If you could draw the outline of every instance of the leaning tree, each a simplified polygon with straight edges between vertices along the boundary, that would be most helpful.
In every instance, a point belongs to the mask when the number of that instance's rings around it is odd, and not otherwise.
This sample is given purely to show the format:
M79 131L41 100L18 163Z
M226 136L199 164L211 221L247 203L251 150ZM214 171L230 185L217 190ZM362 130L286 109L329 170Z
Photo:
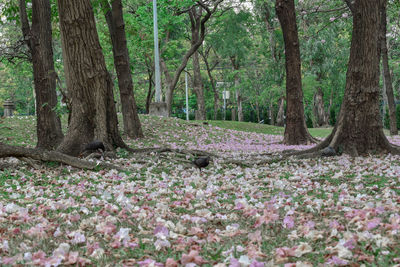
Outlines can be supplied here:
M113 49L114 64L118 78L118 84L120 92L120 96L122 107L123 122L125 134L132 138L136 138L143 137L140 120L138 115L136 103L133 91L133 84L131 70L129 64L129 55L125 31L125 25L123 17L122 3L121 0L113 0L110 7L109 0L102 0L101 4L105 15L109 30Z
M26 0L20 0L19 3L21 26L25 42L29 49L31 56L33 68L34 86L36 97L37 133L38 140L37 145L38 148L54 149L60 144L63 138L63 134L61 128L61 121L55 110L57 105L56 84L56 75L54 67L52 41L51 14L51 6L49 0L40 1L36 0L32 0L32 22L29 26L28 14L26 10Z
M66 82L70 95L72 106L70 123L65 138L58 148L58 151L71 155L78 155L83 145L95 139L103 141L107 149L112 149L117 146L125 146L119 133L118 128L118 124L113 95L113 83L106 67L96 28L94 16L90 0L58 0L58 7L62 45Z
M350 55L347 72L345 93L337 122L330 136L314 148L305 152L311 152L319 150L326 147L330 147L338 151L355 156L370 153L388 152L399 153L400 149L390 143L384 134L383 129L379 106L380 90L379 85L379 68L380 56L378 47L381 42L379 38L380 24L380 6L385 0L357 0L354 2L347 1L353 14L353 28Z
M300 51L296 19L294 0L276 0L276 12L281 25L284 39L285 49L286 82L286 99L287 103L286 114L286 124L283 142L288 145L294 145L305 144L315 142L315 140L308 131L305 120L304 114L303 95L301 77L301 68Z

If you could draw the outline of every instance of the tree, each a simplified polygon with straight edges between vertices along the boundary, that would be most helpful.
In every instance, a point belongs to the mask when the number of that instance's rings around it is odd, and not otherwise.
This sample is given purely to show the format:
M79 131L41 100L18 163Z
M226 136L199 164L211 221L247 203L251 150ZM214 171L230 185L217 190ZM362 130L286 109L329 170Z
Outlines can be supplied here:
M218 56L213 66L210 66L209 57L212 46L209 45L205 48L203 44L202 49L199 50L199 54L201 55L206 68L207 74L209 78L213 92L214 103L213 104L213 111L214 109L213 119L216 120L217 118L219 103L219 94L216 87L216 82L212 74L213 69L219 64L219 61Z
M216 50L221 57L229 59L232 69L235 88L235 94L238 112L238 120L242 122L244 118L243 111L243 96L241 91L240 78L240 69L244 66L244 62L247 58L250 48L252 44L249 32L251 27L249 27L252 23L251 13L244 9L236 11L232 9L227 9L218 20L216 23L216 27L220 26L219 30L211 34L212 38L211 42L213 43ZM235 115L231 117L235 120Z
M129 65L129 55L126 38L125 29L125 25L123 17L122 6L121 0L113 0L110 8L108 0L103 0L101 3L104 11L110 34L113 48L114 63L118 78L118 84L120 92L120 96L122 107L123 122L125 134L132 138L136 138L143 137L143 135L137 109L135 98L133 92L133 85L131 71Z
M205 29L205 24L216 11L219 4L224 0L217 0L211 1L208 5L205 3L209 1L200 1L202 0L196 1L196 5L184 11L190 13L192 9L197 7L205 11L204 16L202 11L200 14L200 17L196 19L196 22L191 24L192 26L192 32L191 45L183 57L179 66L176 70L174 75L167 84L166 97L167 108L170 116L172 111L172 104L173 92L178 82L180 75L186 66L189 59L197 50L201 45L204 41L206 28ZM164 67L164 72L166 71Z
M198 120L206 120L206 114L204 94L204 88L201 75L199 57L199 53L196 49L192 56L193 68L193 90L196 96L197 100L197 109L195 119ZM189 11L189 15L191 27L191 46L194 46L199 40L199 36L200 32L199 31L201 27L201 22L203 9L200 5L199 7L193 6Z
M118 124L115 107L113 93L113 84L111 80L110 75L106 68L96 28L94 16L90 0L58 0L58 9L60 20L60 28L67 88L70 93L72 106L71 115L71 119L67 133L63 141L58 148L59 151L74 156L79 154L83 144L87 143L95 139L102 141L105 145L107 150L112 150L114 146L126 147L118 131Z
M276 0L276 12L282 28L284 38L285 48L286 83L286 99L287 103L286 112L286 124L283 142L288 145L296 145L309 143L315 141L308 131L305 121L304 113L303 96L301 77L301 71L300 52L298 35L295 10L294 0Z
M400 148L390 144L384 134L379 105L380 94L379 83L379 64L380 60L379 47L381 44L379 36L380 28L380 6L385 0L372 1L368 0L357 0L353 3L348 3L353 13L353 28L350 55L347 72L345 93L340 112L334 129L329 137L313 149L311 151L320 149L329 146L337 151L349 154L355 156L370 153L385 152L400 153Z
M387 0L384 0L381 6L381 22L380 20L381 26L381 31L380 29L381 34L380 38L381 42L381 48L380 46L382 57L382 66L383 70L382 70L384 86L385 92L387 96L389 110L390 124L390 135L398 135L396 116L396 108L394 96L393 92L392 81L389 66L388 52L386 35L387 29L387 11L386 13L387 5Z
M32 59L35 92L36 96L37 132L38 141L37 146L39 148L54 149L59 145L63 138L63 134L61 128L61 121L55 110L57 105L56 84L56 75L54 67L52 43L51 12L50 0L41 1L37 0L32 0L32 25L29 24L25 0L20 0L19 2L21 25L24 39L31 53Z

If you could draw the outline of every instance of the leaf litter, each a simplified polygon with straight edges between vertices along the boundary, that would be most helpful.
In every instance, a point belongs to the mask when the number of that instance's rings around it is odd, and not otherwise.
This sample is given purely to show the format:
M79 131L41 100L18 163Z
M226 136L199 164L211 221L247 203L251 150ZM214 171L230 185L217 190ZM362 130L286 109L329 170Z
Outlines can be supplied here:
M17 265L58 266L62 265L97 266L338 266L400 265L400 156L380 155L352 158L345 155L339 157L284 161L260 166L244 168L233 164L224 164L221 159L225 157L243 159L264 153L277 153L286 149L304 149L310 146L289 147L279 144L282 136L242 132L204 125L193 125L181 120L142 116L142 123L146 138L127 141L133 148L162 147L208 151L219 155L201 173L194 167L189 167L156 155L130 155L119 150L120 159L111 160L115 164L129 165L137 170L125 173L113 170L85 171L62 166L37 170L22 165L17 169L6 169L0 172L0 261L2 265ZM390 141L399 145L400 138L394 137ZM137 163L137 158L147 161Z

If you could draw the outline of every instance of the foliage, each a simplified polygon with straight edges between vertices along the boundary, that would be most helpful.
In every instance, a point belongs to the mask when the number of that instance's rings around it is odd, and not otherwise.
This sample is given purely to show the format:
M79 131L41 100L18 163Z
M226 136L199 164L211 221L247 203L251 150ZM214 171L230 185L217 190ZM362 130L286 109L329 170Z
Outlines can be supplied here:
M260 120L269 121L268 112L271 102L275 117L278 109L278 101L284 94L285 82L284 49L282 32L275 14L273 1L251 0L253 1L225 1L208 25L206 39L201 50L209 49L208 60L212 65L218 61L217 67L212 70L215 81L233 82L236 74L241 82L238 89L232 86L228 89L233 91L240 89L244 100L243 104L244 118L249 121L257 121L257 108L260 115ZM326 1L298 0L296 6L301 52L305 113L309 122L314 120L312 109L314 92L318 88L322 88L325 110L338 114L344 91L352 25L351 14L343 0ZM144 113L149 84L154 78L152 1L142 0L123 0L125 26L134 82L135 97L140 111ZM178 65L183 54L189 46L190 32L188 15L184 11L196 2L192 0L157 0L160 50L169 70L173 71ZM3 59L1 67L0 104L9 97L17 100L17 113L22 114L32 113L34 109L31 79L31 64L25 61L15 60L15 65ZM0 1L0 5L2 16L0 28L1 49L18 43L22 37L19 22L17 1ZM394 88L398 88L400 84L399 52L397 22L399 5L397 1L388 1L388 40L391 70ZM110 38L103 12L100 7L99 0L93 2L99 36L107 66L113 76L116 89L117 87ZM65 88L60 36L57 23L58 19L56 1L51 1L53 17L54 56L57 72ZM207 118L213 118L214 100L213 89L203 63L201 66L206 100ZM184 85L182 77L174 94L174 99L184 99ZM174 101L173 110L177 112L174 116L182 116L182 101ZM228 103L228 117L230 117L230 110L236 106L233 93ZM240 63L239 71L232 71L231 56ZM220 104L217 117L223 119L223 110ZM21 55L26 53L26 49L17 51ZM29 0L27 14L31 14ZM119 100L118 89L114 96ZM191 73L191 64L186 68ZM162 81L165 88L165 76ZM219 96L222 103L221 90Z

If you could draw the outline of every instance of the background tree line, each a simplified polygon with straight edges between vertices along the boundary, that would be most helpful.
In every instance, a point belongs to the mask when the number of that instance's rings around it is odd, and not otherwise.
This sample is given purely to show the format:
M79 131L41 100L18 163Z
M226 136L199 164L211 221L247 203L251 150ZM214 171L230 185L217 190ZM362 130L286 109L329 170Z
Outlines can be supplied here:
M223 81L231 92L228 104L227 119L260 122L281 125L285 124L285 87L286 83L284 42L283 33L275 11L275 3L271 1L201 1L203 5L196 5L196 1L176 1L158 0L162 78L164 99L170 102L171 116L184 117L184 81L182 72L187 72L192 90L190 101L191 116L200 119L223 119L221 88L216 87L217 81ZM295 2L301 57L301 72L305 119L308 127L334 125L344 94L352 28L352 11L345 1L314 1L300 0ZM2 1L1 6L2 11L1 26L2 37L0 77L2 81L0 92L1 101L10 99L15 100L19 114L32 114L35 109L34 103L33 78L30 62L32 57L21 33L22 18L18 1ZM138 112L146 113L154 96L154 72L152 22L152 1L130 0L122 2L129 63ZM112 8L107 1L92 1L91 3L99 38L107 69L113 78L118 76L113 40L110 35L113 28L109 14ZM399 30L398 17L399 4L395 1L387 1L387 34L388 68L396 96L399 86L397 42ZM55 2L50 1L53 54L58 81L56 110L58 114L66 111L68 107L62 101L64 92L61 88L67 88L64 72L58 10ZM385 119L385 126L389 126L389 111L385 94L381 94L380 109ZM118 90L114 90L117 110L122 110L124 97L119 97L122 84L116 84L119 79L111 79ZM27 19L33 19L34 14L32 6L34 2L27 1ZM381 88L388 88L386 83L387 79L382 79Z

